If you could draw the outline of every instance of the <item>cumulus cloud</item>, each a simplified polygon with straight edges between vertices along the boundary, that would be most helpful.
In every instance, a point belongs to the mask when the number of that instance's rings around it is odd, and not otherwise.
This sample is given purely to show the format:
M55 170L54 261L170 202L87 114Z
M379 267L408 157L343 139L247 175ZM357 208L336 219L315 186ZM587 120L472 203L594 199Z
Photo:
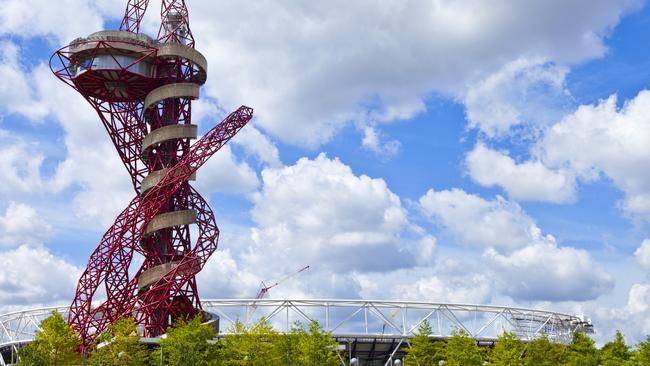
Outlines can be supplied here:
M80 273L80 269L57 257L47 250L41 247L23 245L15 249L0 253L3 260L3 267L0 273L0 303L5 305L24 304L51 304L61 302L67 302L72 298L78 277Z
M636 259L642 266L647 268L650 269L650 239L645 239L637 249L634 253Z
M370 126L366 126L363 130L364 136L362 142L362 146L367 149L380 155L389 156L396 155L399 151L401 145L399 141L395 140L384 141L385 139L379 131L374 127Z
M31 121L37 121L42 118L47 114L47 110L45 106L35 100L33 83L35 82L25 70L21 63L19 46L11 42L0 42L0 77L4 81L0 86L0 110L4 110L7 113L19 113L25 116Z
M493 200L486 200L458 189L439 191L429 190L420 200L420 205L425 213L462 243L478 246L485 249L483 256L488 269L493 272L498 283L500 291L516 300L537 300L560 301L593 299L611 290L614 283L612 277L601 267L594 262L588 252L569 247L560 247L552 235L544 235L533 219L524 212L519 205L499 197Z
M650 112L650 91L643 90L634 98L626 102L622 107L618 109L616 96L612 96L596 104L580 106L575 112L567 116L548 130L536 149L544 164L552 168L560 168L570 170L584 181L589 182L604 176L610 178L617 187L624 192L625 196L620 205L624 212L635 217L650 220L650 177L645 173L650 162L650 121L647 117Z
M423 102L432 92L463 99L469 86L502 68L504 64L516 59L547 60L553 63L523 68L525 79L532 83L531 90L540 82L554 81L563 74L563 69L553 66L576 62L602 55L606 51L601 39L624 13L639 7L641 1L535 1L531 2L505 1L487 3L474 1L405 1L358 1L353 4L341 0L327 3L310 2L299 5L262 1L251 7L236 1L203 1L189 3L193 28L199 50L205 53L210 63L210 74L206 93L229 109L242 103L254 105L261 127L283 141L313 147L327 141L348 122L365 122L369 113L381 111L375 122L388 122L413 116L423 110ZM220 21L214 22L214 14L219 14Z
M251 210L252 227L239 227L230 223L220 226L227 237L221 239L220 250L225 251L214 255L199 278L202 287L209 296L253 297L260 287L260 282L277 280L308 264L311 269L273 289L269 296L296 298L359 298L367 285L366 277L394 271L433 265L436 252L436 239L424 233L417 233L412 237L407 215L398 196L391 192L383 180L354 174L350 168L337 159L331 159L322 154L313 159L302 158L292 165L274 168L268 167L262 171L262 186L257 193L250 195L253 206Z
M541 241L518 250L508 255L501 255L493 249L488 249L485 254L485 258L488 264L498 275L500 290L515 299L523 300L566 301L570 300L581 301L594 299L612 290L614 285L614 279L601 266L597 265L586 251L568 247L558 247L554 240Z
M614 330L619 329L623 330L626 338L638 342L645 341L647 336L650 332L650 301L650 283L646 282L632 284L627 293L627 298L625 304L619 307L598 305L598 304L590 306L596 327L601 330L601 336L608 337L608 341L614 334Z
M494 150L479 142L466 156L465 162L469 176L480 185L488 187L499 186L505 190L510 198L519 201L537 201L557 203L570 202L575 199L576 182L572 174L560 169L549 169L541 161L533 160L518 163L505 152Z
M253 233L255 248L249 255L249 259L263 263L273 263L261 251L274 258L290 258L300 264L318 263L319 267L335 271L366 270L384 270L412 265L414 256L400 246L400 234L407 224L406 211L402 207L399 197L390 191L382 179L374 179L364 175L355 176L350 168L336 159L329 159L323 153L313 160L302 158L295 165L277 169L265 169L262 173L263 189L253 197L252 219L257 226ZM373 253L373 260L365 260L369 253Z
M8 34L19 37L45 36L60 44L69 42L78 37L100 30L103 26L103 16L115 17L124 10L121 6L116 6L114 2L107 0L63 0L55 2L44 0L32 0L28 1L16 0L6 0L2 3L3 11L0 15L0 33Z
M544 239L533 219L526 215L518 204L508 201L501 197L491 200L487 200L459 189L438 191L430 190L418 200L421 207L426 215L452 234L459 242L482 248L493 247L505 250L513 250Z
M404 283L400 286L391 287L391 296L395 299L407 299L411 301L424 301L475 304L483 304L489 302L493 290L490 285L489 281L485 281L484 275L478 274L473 274L464 276L448 277L437 277L439 276L413 278L414 282L408 283Z
M4 214L0 218L0 245L11 246L16 246L26 244L36 244L41 242L50 236L52 229L51 225L41 219L35 209L25 204L14 202L10 202Z
M4 138L0 134L0 142L2 142L2 146L0 146L0 170L3 174L0 177L0 195L10 197L33 194L46 188L40 170L45 157L39 150L38 144L24 141L20 139L14 139Z
M479 128L487 137L502 137L510 132L514 127L522 124L539 128L556 121L571 105L568 92L564 84L568 68L539 60L530 60L522 58L505 64L502 68L478 82L469 89L463 100L470 128Z
M255 156L257 160L273 168L279 168L282 164L279 155L279 150L273 141L265 134L258 129L251 125L244 127L232 141L234 143L242 146L248 154Z
M238 162L232 152L230 146L225 145L197 172L197 179L194 185L199 191L207 193L212 192L235 193L249 193L253 191L258 187L259 183L257 175L246 162Z

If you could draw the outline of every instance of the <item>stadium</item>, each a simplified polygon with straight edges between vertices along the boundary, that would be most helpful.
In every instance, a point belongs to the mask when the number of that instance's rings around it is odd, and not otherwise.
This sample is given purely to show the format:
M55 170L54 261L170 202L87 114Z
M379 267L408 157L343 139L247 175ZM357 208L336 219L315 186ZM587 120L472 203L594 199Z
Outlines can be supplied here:
M262 317L268 318L279 332L287 331L295 322L306 323L315 319L340 343L345 359L343 365L356 358L361 366L390 365L402 358L404 349L423 320L428 320L434 331L434 339L445 339L456 329L465 329L479 345L491 346L501 332L508 331L527 341L543 336L559 343L569 343L574 332L592 333L593 326L590 320L583 317L547 311L500 306L394 301L338 300L225 299L203 300L204 310L218 316L220 334L226 333L231 324L237 320L247 323L254 322ZM16 361L18 348L32 339L40 321L55 311L67 316L69 306L33 309L0 315L0 365L5 366Z

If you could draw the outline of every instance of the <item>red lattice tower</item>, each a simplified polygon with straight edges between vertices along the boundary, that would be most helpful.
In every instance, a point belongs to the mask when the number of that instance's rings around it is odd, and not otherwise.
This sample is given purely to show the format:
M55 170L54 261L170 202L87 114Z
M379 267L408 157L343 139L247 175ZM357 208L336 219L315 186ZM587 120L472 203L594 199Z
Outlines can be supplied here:
M213 214L207 203L187 182L195 178L196 171L252 118L252 109L242 106L192 145L191 140L197 138L197 126L191 123L191 101L199 97L200 86L206 82L207 64L205 57L195 49L184 0L162 0L161 24L156 41L138 31L149 0L130 0L119 31L102 31L75 40L51 56L50 67L56 76L79 92L96 110L131 178L136 195L101 239L79 281L75 297L70 309L69 321L82 337L86 346L114 320L122 316L132 317L143 326L146 337L161 335L175 319L192 317L201 309L195 277L216 249L219 233ZM131 268L133 258L138 252L145 259L137 271ZM192 223L198 226L198 237L192 242L189 227Z

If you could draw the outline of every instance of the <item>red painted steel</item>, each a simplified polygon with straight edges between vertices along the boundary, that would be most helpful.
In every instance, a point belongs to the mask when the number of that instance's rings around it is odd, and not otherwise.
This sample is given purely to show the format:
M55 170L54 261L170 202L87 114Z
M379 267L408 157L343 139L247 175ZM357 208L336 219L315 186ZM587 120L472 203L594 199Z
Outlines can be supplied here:
M149 0L129 0L125 12L122 22L120 26L120 30L129 32L138 33L140 29L140 24L147 8Z
M188 13L184 0L163 0L161 11L162 21L157 40L153 41L137 33L148 1L130 0L121 27L122 33L96 33L85 39L76 40L53 55L49 65L56 76L79 92L97 112L131 178L136 195L101 239L78 283L76 294L70 308L69 323L80 333L87 347L112 321L128 315L142 325L146 336L159 336L178 318L189 318L201 310L195 277L217 247L219 231L209 204L187 183L201 166L251 120L253 109L243 106L231 114L191 146L189 138L177 137L167 138L141 151L145 137L160 128L173 125L191 124L191 102L195 95L159 94L160 90L169 87L174 90L189 84L200 86L205 80L205 70L191 58L194 41L189 25ZM199 236L192 242L188 223L163 225L147 231L148 226L158 215L189 210L195 213ZM141 192L143 179L152 173L162 175L161 179L145 192ZM138 282L145 271L162 271L151 283L142 284ZM157 55L164 44L177 44L178 54ZM149 100L146 111L144 103L147 96Z

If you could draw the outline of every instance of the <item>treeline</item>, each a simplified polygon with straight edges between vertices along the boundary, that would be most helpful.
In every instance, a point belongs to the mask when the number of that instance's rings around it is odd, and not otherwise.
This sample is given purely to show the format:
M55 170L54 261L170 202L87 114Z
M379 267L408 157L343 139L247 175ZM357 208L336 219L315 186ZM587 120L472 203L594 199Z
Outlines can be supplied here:
M34 341L19 351L20 360L19 365L40 366L79 365L102 366L152 366L156 365L197 366L328 366L347 365L347 360L330 334L322 329L317 322L310 323L305 330L297 324L288 334L280 334L264 319L250 326L237 322L228 330L229 334L215 340L216 334L213 327L201 323L200 318L176 324L157 345L146 345L140 342L137 325L130 319L119 319L106 332L100 335L88 354L83 356L77 352L81 343L79 338L71 329L61 315L56 313L43 321ZM642 366L650 366L650 338L633 348L627 345L621 333L617 332L615 338L599 349L591 338L581 333L576 333L569 345L556 344L543 337L526 344L510 333L503 333L493 347L481 347L463 330L456 331L447 341L431 341L431 326L425 321L420 326L403 358L403 366Z
M330 333L326 332L315 322L309 323L306 330L297 325L287 334L280 334L264 319L250 326L237 322L228 330L229 334L216 340L216 331L212 326L201 323L200 316L188 322L181 321L171 328L158 345L148 345L141 343L136 324L130 319L120 319L113 323L106 332L100 335L88 354L84 356L78 353L81 341L69 326L62 315L55 313L42 322L33 342L19 350L20 365L31 366L87 365L92 366L152 366L156 365L195 366L294 366L301 365L338 366L343 363L337 345Z
M622 334L617 332L614 340L607 343L601 348L597 348L594 340L582 333L575 333L570 344L566 345L551 342L546 338L539 338L526 344L510 333L503 333L493 347L481 347L463 330L455 331L447 341L431 342L432 329L426 320L420 326L417 334L411 341L411 347L407 349L404 361L405 366L415 365L422 366L481 366L485 365L496 366L650 366L650 337L644 342L638 344L634 349L626 344Z

